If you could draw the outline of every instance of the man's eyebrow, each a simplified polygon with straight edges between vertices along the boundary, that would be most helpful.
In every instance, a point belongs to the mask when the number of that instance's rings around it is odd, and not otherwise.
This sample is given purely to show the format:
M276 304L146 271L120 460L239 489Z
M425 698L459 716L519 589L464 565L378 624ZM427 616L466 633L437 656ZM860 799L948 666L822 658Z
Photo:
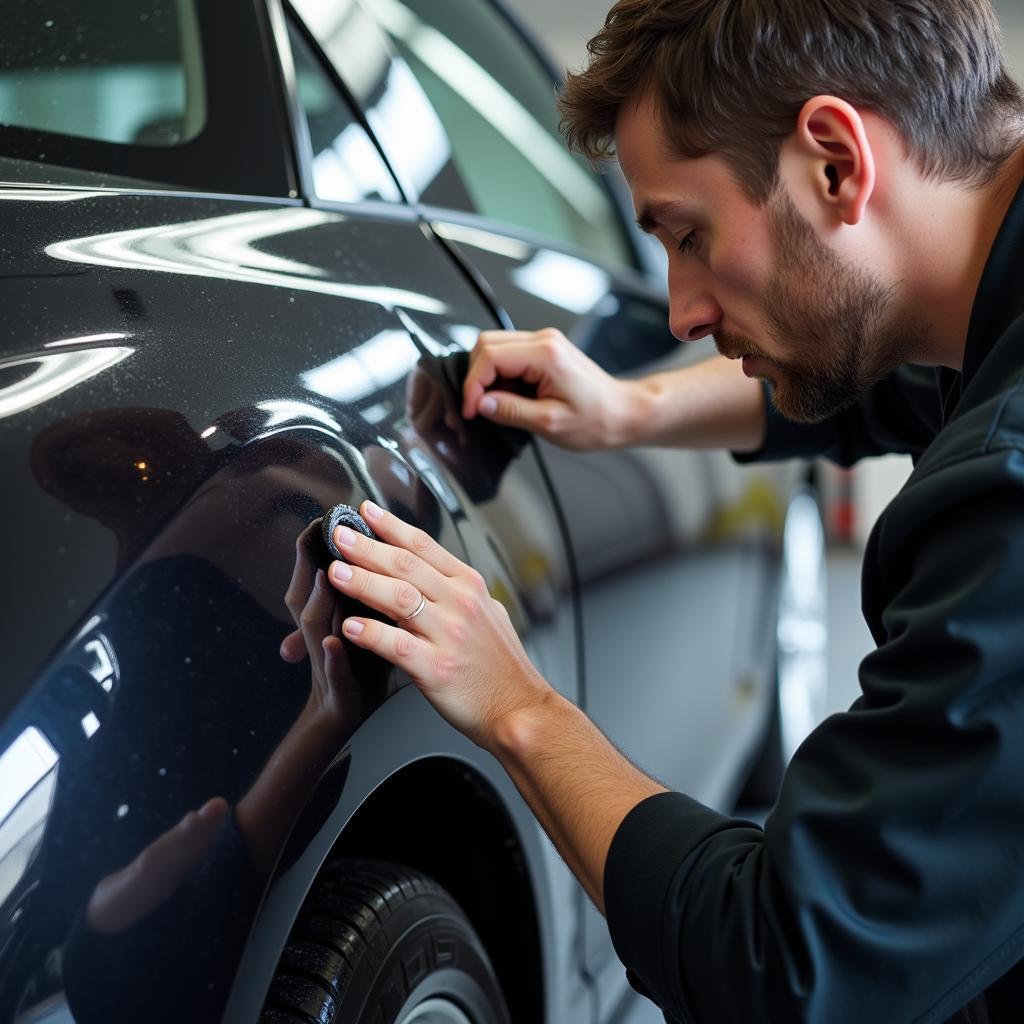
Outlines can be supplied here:
M645 204L638 215L636 221L638 228L647 233L652 233L656 227L665 223L671 216L687 209L686 204L681 200L663 200Z

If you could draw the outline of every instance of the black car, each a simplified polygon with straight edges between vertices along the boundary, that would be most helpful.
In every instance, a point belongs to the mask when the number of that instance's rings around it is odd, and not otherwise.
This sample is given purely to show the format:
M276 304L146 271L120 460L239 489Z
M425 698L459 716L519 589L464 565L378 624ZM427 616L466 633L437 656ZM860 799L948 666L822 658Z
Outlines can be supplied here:
M0 48L0 455L3 461L4 655L0 691L0 1021L325 1021L594 1024L619 1018L628 991L604 926L496 763L445 724L398 671L353 648L345 692L325 692L314 665L283 660L280 640L302 620L317 567L327 563L317 524L327 509L371 498L422 527L484 575L541 671L650 772L718 808L771 795L783 758L817 714L823 645L820 519L799 467L739 468L723 453L645 451L568 455L518 433L457 415L468 352L482 328L556 326L611 373L635 374L707 356L710 342L681 349L669 334L661 266L634 229L619 184L566 152L557 135L552 72L507 14L484 0L108 0L6 0Z

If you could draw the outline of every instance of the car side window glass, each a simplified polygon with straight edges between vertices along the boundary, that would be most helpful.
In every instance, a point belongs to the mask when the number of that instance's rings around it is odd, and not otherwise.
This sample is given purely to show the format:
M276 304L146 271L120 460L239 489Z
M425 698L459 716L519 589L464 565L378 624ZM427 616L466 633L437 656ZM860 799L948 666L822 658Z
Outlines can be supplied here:
M0 124L113 143L174 148L198 135L206 121L206 95L195 7L191 0L152 0L144 5L106 1L94 4L53 0L41 6L36 0L7 0L4 5L4 28L0 36Z
M316 196L329 201L352 202L375 198L395 202L402 202L402 194L369 135L356 119L332 78L296 25L289 18L288 29L294 64L299 102L305 117L309 137L312 184Z
M472 203L472 210L491 219L526 228L578 247L614 263L632 265L631 250L611 199L585 160L569 152L558 133L554 85L543 68L511 26L489 4L462 0L364 0L365 7L381 25L433 104L450 139L454 160ZM424 202L442 204L428 189L421 198Z
M316 42L379 143L408 198L417 199L429 189L436 203L459 210L473 207L453 161L448 138L434 108L403 59L395 54L386 34L357 0L290 0L305 29Z

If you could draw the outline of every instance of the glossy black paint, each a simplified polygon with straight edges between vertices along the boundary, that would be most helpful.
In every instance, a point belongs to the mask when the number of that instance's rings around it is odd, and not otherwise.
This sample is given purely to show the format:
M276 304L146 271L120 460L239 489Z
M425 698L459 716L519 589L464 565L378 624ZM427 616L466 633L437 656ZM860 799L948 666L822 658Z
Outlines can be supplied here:
M8 415L3 440L8 476L20 496L4 532L7 564L21 584L16 610L6 621L5 703L19 706L3 730L3 748L33 728L48 738L57 757L54 803L40 821L31 882L10 933L17 947L2 1003L15 1008L52 953L84 926L76 917L99 881L212 796L236 804L255 786L309 698L308 668L284 665L276 648L292 624L283 600L294 567L296 537L328 506L369 496L425 528L483 570L547 672L572 695L576 684L572 614L561 534L531 447L484 424L455 433L443 423L456 383L434 369L470 335L496 322L437 243L408 218L331 215L297 208L150 196L73 196L40 192L24 201L8 198L10 235L29 256L5 284L9 308L28 330L6 354L4 369L32 373L38 390L8 389L8 400L25 407ZM330 733L333 753L402 680L354 652L352 713ZM525 547L515 521L492 523L486 509L499 488L530 493L531 546ZM153 967L122 959L105 982L121 1001L145 1001ZM247 929L240 927L234 950L217 949L216 993L224 996ZM71 277L47 297L45 322L29 314L50 268ZM220 907L241 923L255 915L262 887L256 879L242 905ZM293 820L284 820L269 861L284 844ZM129 313L119 305L117 294L133 295Z

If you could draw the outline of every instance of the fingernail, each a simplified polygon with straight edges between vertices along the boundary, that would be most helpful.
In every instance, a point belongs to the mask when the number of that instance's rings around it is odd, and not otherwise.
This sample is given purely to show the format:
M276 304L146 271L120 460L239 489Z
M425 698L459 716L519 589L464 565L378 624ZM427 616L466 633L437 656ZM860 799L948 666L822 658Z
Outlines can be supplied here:
M367 517L377 520L383 518L383 510L372 501L367 500L364 504L364 512Z
M332 578L339 582L344 582L350 580L353 574L351 567L345 563L340 561L336 561L330 566L330 571Z
M343 628L345 633L351 636L359 636L364 630L364 624L357 620L350 619L345 621Z
M497 410L497 400L492 397L484 397L479 404L479 411L485 415L493 415Z
M215 819L221 814L221 805L218 798L212 798L198 810L198 815L207 820Z
M336 527L335 536L336 543L340 546L351 546L355 543L356 535L350 528L343 526Z

